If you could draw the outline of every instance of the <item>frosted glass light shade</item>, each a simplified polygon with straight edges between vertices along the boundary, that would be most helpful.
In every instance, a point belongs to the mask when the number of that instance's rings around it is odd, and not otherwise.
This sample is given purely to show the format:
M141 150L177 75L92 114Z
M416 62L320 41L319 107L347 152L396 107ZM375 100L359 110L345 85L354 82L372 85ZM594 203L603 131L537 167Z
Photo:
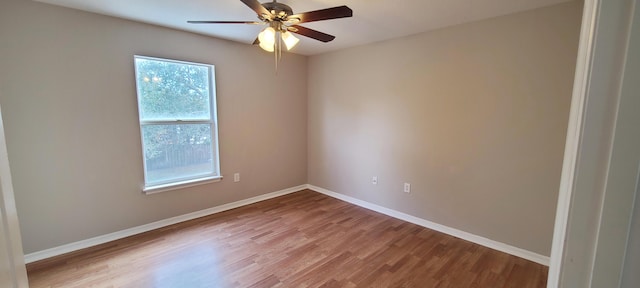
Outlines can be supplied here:
M275 38L276 35L275 31L272 27L268 27L259 33L258 37L259 43L260 41L259 46L264 50L270 52L274 52Z
M287 50L291 50L300 40L297 38L291 33L287 31L283 33L282 34L282 39L284 42L287 49Z

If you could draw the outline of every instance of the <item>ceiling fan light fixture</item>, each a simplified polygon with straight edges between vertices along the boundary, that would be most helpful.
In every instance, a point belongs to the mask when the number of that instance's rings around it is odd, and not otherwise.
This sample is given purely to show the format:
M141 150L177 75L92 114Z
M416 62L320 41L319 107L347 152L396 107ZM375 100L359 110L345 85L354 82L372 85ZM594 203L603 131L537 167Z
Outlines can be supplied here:
M252 44L258 44L265 51L274 53L277 72L278 63L282 56L283 45L288 51L292 49L297 45L300 40L291 33L294 33L314 39L325 43L334 40L335 36L331 35L302 26L296 24L350 17L353 17L353 11L346 5L294 14L291 7L276 0L270 2L260 3L259 0L239 0L256 13L260 22L256 21L187 21L188 23L197 24L262 24L270 26L260 32L257 39Z
M286 32L282 33L282 39L284 42L287 49L288 50L290 50L297 45L300 40L291 33L288 31L284 31Z
M259 33L258 38L259 42L259 46L264 50L270 52L274 52L275 40L276 33L274 28L270 27L266 27L263 31Z

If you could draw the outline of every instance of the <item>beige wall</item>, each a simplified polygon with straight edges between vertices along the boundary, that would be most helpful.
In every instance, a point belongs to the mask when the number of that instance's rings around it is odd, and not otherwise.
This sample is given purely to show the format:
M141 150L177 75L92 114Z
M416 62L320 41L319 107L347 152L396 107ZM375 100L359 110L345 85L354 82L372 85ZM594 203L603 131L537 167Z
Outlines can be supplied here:
M3 113L18 211L20 218L25 253L29 253L258 195L306 183L306 145L307 116L306 79L307 57L285 54L279 73L275 75L272 55L251 46L134 22L21 0L2 0L0 7L0 101ZM161 57L214 64L216 69L221 166L225 179L220 182L148 196L141 194L143 175L133 65L133 54ZM273 89L274 82L286 85L288 93ZM235 172L241 173L241 182L233 183L231 175Z
M565 4L453 27L403 38L312 57L309 61L308 86L308 180L311 184L451 227L548 256L550 250L579 33L581 10L580 1ZM409 195L402 192L403 182L411 183L412 191ZM379 185L371 185L371 176L379 176Z

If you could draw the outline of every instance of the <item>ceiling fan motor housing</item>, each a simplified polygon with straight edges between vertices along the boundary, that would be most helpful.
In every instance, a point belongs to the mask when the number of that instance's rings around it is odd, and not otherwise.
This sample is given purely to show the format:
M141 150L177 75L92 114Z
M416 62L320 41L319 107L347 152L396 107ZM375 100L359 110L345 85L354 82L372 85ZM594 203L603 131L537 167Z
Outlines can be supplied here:
M274 1L275 2L270 2L262 3L262 6L271 12L275 18L274 20L286 21L288 16L293 15L293 12L291 7L285 4L276 2ZM264 20L269 18L270 17L265 17L264 15L260 15L261 20Z

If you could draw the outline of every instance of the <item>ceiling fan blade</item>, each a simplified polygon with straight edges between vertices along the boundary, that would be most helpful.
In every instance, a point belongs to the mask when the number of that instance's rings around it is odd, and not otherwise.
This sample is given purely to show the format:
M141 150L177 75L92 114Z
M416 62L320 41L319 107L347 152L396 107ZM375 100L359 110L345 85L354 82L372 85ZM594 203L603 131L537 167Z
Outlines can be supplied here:
M262 17L271 19L271 12L269 11L264 7L263 7L261 3L256 0L239 0L256 12L259 16L264 16Z
M301 26L296 25L292 25L287 29L291 32L321 41L326 43L331 41L335 39L335 36L331 35L315 30Z
M258 45L260 42L258 37L257 37L252 44L253 45Z
M291 21L295 21L298 19L297 23L302 23L340 18L351 17L353 16L353 11L349 7L345 6L340 6L324 9L301 13L288 16L287 20Z
M251 21L187 21L187 23L194 24L263 24L263 22Z

